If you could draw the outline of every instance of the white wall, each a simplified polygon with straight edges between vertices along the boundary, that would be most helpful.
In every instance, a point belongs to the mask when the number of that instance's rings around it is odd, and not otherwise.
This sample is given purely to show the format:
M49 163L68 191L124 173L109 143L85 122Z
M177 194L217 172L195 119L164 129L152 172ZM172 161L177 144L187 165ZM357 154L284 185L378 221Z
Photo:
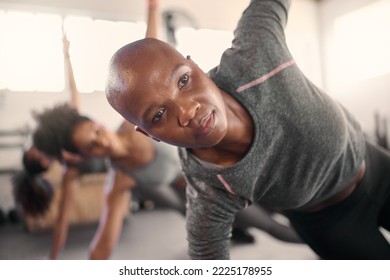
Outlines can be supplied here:
M334 58L335 35L334 22L336 18L350 12L381 0L328 0L320 2L320 17L323 42L322 47L324 87L332 96L340 101L358 120L361 124L365 132L371 136L374 131L374 113L378 112L384 117L390 120L390 73L363 81L355 82L342 85L336 81L341 77L335 77L335 69L339 67L337 62ZM371 47L358 56L369 56L375 52L376 47L373 43ZM367 67L359 63L360 57L356 57L356 67ZM362 42L366 39L362 34ZM382 36L389 36L387 33ZM371 31L376 33L376 30Z
M131 20L133 21L144 20L146 12L145 0L48 0L1 0L0 5L9 6L31 10L58 12L64 14L70 13L77 14L88 15L93 17L110 19L115 20ZM209 27L224 29L233 29L241 11L245 8L249 0L194 0L190 1L186 0L160 0L161 10L172 9L190 11L196 18L200 28Z
M320 37L319 10L318 1L308 0L292 0L288 22L286 29L287 42L290 50L300 68L315 84L321 88L323 87L320 45Z
M122 0L107 1L89 0L78 1L76 0L59 0L55 1L49 0L4 0L0 2L0 8L9 8L30 10L38 12L42 11L69 14L79 14L88 15L98 18L103 18L115 20L130 20L139 21L145 19L146 11L145 1L137 0L128 1ZM233 30L238 19L242 11L246 6L246 1L224 0L209 1L203 0L196 0L196 5L188 5L189 1L171 0L161 0L161 10L170 9L189 10L191 7L191 13L200 27L229 30ZM30 93L24 93L4 91L0 91L0 130L13 128L23 126L27 123L33 127L34 123L30 116L31 109L39 109L67 99L67 93L54 93L56 94L38 92ZM116 127L119 117L106 103L104 93L98 92L90 94L82 94L82 107L84 112L101 121L112 128ZM215 18L217 9L219 14L230 15Z
M293 0L286 32L291 51L302 70L320 86L322 86L322 77L320 64L318 10L318 6L315 0ZM101 18L124 20L144 20L146 11L143 0L126 1L122 0L107 1L99 0L55 0L2 0L0 4L0 8L16 8L37 11L54 12L90 15L94 17ZM190 10L198 25L203 28L212 28L233 31L237 21L249 1L227 0L195 0L191 1L175 0L161 0L162 9L181 9ZM32 128L35 124L30 115L31 110L40 110L67 99L66 93L18 92L0 91L0 130L5 130L23 127L28 123ZM82 94L81 100L82 104L82 112L111 128L115 128L122 118L108 105L103 92L96 93ZM2 187L0 191L0 207L10 208L13 204L9 189L9 176L0 176L0 183ZM4 166L19 167L21 154L19 149L10 154L0 151L0 168Z

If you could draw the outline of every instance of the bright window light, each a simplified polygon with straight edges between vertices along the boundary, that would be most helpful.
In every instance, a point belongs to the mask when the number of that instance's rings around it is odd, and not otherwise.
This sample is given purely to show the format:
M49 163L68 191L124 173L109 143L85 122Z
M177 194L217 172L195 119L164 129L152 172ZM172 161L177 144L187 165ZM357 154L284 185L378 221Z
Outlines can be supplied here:
M36 14L10 11L6 13L2 12L2 27L0 35L1 40L0 49L0 73L4 74L0 85L14 91L27 91L31 90L48 91L60 91L63 87L63 77L52 75L62 70L62 59L59 52L61 44L60 38L61 24L61 16L42 14Z
M130 42L144 38L146 29L145 21L139 23L106 21L79 16L68 16L63 19L60 15L42 14L0 10L0 89L7 88L12 91L62 92L64 88L64 73L62 37L62 26L65 31L70 42L70 55L77 87L80 92L104 91L104 87L107 75L107 68L110 58L117 49ZM232 32L203 29L182 28L177 30L177 49L184 55L189 54L200 67L206 72L219 64L220 57L225 50L230 47L233 36Z
M181 28L177 30L177 50L184 55L190 55L193 60L197 63L202 70L206 72L218 65L222 54L227 48L231 47L231 43L233 38L233 33L226 31L203 29L196 29L185 27L187 28Z
M5 67L1 67L1 65L5 65L5 47L4 49L5 44L4 37L6 36L2 35L5 33L5 15L4 11L0 10L0 89L7 88L6 76L7 72L6 70L5 72Z
M115 22L100 20L93 20L89 18L81 17L67 17L64 22L64 29L66 30L67 36L70 42L70 50L71 60L78 89L83 92L103 91L107 74L107 69L109 61L116 50L126 44L144 37L146 28L145 23Z
M7 73L6 68L1 66L1 65L5 65L6 60L5 43L5 35L4 37L5 31L5 12L1 10L0 11L0 89L8 88L7 87L7 81L6 83L7 77L6 78Z
M7 89L15 91L62 92L64 88L64 73L62 37L62 25L70 42L70 54L77 87L82 92L103 91L107 73L108 62L115 51L126 43L143 38L145 34L146 23L115 22L100 20L94 20L90 18L70 16L63 19L60 15L42 14L14 11L8 11L0 10L0 89Z
M390 73L390 36L388 36L390 28L390 0L381 0L342 16L337 19L334 26L335 30L335 71L334 75L340 85L369 79L378 76Z

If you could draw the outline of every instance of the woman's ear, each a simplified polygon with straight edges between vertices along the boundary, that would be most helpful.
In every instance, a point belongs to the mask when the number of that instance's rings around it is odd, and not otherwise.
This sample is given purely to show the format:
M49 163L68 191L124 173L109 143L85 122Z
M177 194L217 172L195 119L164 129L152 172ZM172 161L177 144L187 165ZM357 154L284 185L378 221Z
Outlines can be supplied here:
M156 141L159 142L160 142L160 140L151 136L141 128L138 126L136 126L134 127L135 131L139 132L150 138L151 138Z

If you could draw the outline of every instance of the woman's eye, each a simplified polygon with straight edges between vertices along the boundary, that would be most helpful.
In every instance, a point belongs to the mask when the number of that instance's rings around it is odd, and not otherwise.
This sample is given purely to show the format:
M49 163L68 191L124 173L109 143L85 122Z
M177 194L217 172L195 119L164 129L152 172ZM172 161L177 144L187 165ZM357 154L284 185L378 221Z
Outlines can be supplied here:
M94 129L93 127L95 135L98 136L101 134L101 130L99 126L94 126Z
M179 86L179 88L181 88L187 84L189 80L189 78L188 74L184 74L180 79L178 84Z
M163 116L165 112L165 110L166 109L162 108L160 109L159 109L155 115L152 120L152 123L155 123L159 121Z

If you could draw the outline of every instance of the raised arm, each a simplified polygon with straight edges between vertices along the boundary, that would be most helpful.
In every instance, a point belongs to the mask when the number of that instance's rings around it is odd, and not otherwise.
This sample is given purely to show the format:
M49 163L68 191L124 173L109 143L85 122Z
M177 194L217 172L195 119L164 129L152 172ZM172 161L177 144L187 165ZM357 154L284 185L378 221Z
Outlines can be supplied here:
M160 16L161 18L159 7L159 0L147 0L147 27L146 31L145 38L159 38L160 30L160 28L159 24L161 20ZM127 127L127 128L131 127L133 130L134 126L133 125L124 120L121 126L123 128Z
M147 27L145 37L148 38L158 38L160 32L159 27L160 17L159 4L159 0L147 0L148 11L147 14Z
M273 45L284 44L284 30L287 23L290 0L251 0L249 6L244 11L238 23L234 33L235 37L234 43L238 44L237 47L244 49L249 48L253 48L260 45L260 46L273 48Z
M75 192L80 186L80 175L78 170L74 168L67 168L63 175L62 182L62 196L61 198L60 207L58 211L59 215L58 215L54 230L52 247L51 245L50 259L57 259L59 254L62 250L66 241L68 233L69 225L69 216L72 205L73 205Z
M70 44L69 40L68 40L65 32L63 30L63 47L64 63L65 85L65 90L70 92L69 93L69 104L78 111L80 111L80 94L76 86L73 70L69 52Z
M120 236L124 218L128 210L127 206L129 205L130 195L130 189L135 186L135 180L120 171L111 169L107 177L104 207L100 219L98 227L90 247L90 259L108 259Z
M209 72L209 75L216 83L224 85L225 89L232 87L227 90L231 92L242 89L232 84L221 75L217 75L220 68L226 70L229 74L240 78L239 85L245 85L269 73L279 67L295 64L286 42L285 29L287 22L290 0L251 0L249 5L244 11L238 22L237 26L234 32L234 38L232 42L232 46L224 52L220 61L220 65Z

